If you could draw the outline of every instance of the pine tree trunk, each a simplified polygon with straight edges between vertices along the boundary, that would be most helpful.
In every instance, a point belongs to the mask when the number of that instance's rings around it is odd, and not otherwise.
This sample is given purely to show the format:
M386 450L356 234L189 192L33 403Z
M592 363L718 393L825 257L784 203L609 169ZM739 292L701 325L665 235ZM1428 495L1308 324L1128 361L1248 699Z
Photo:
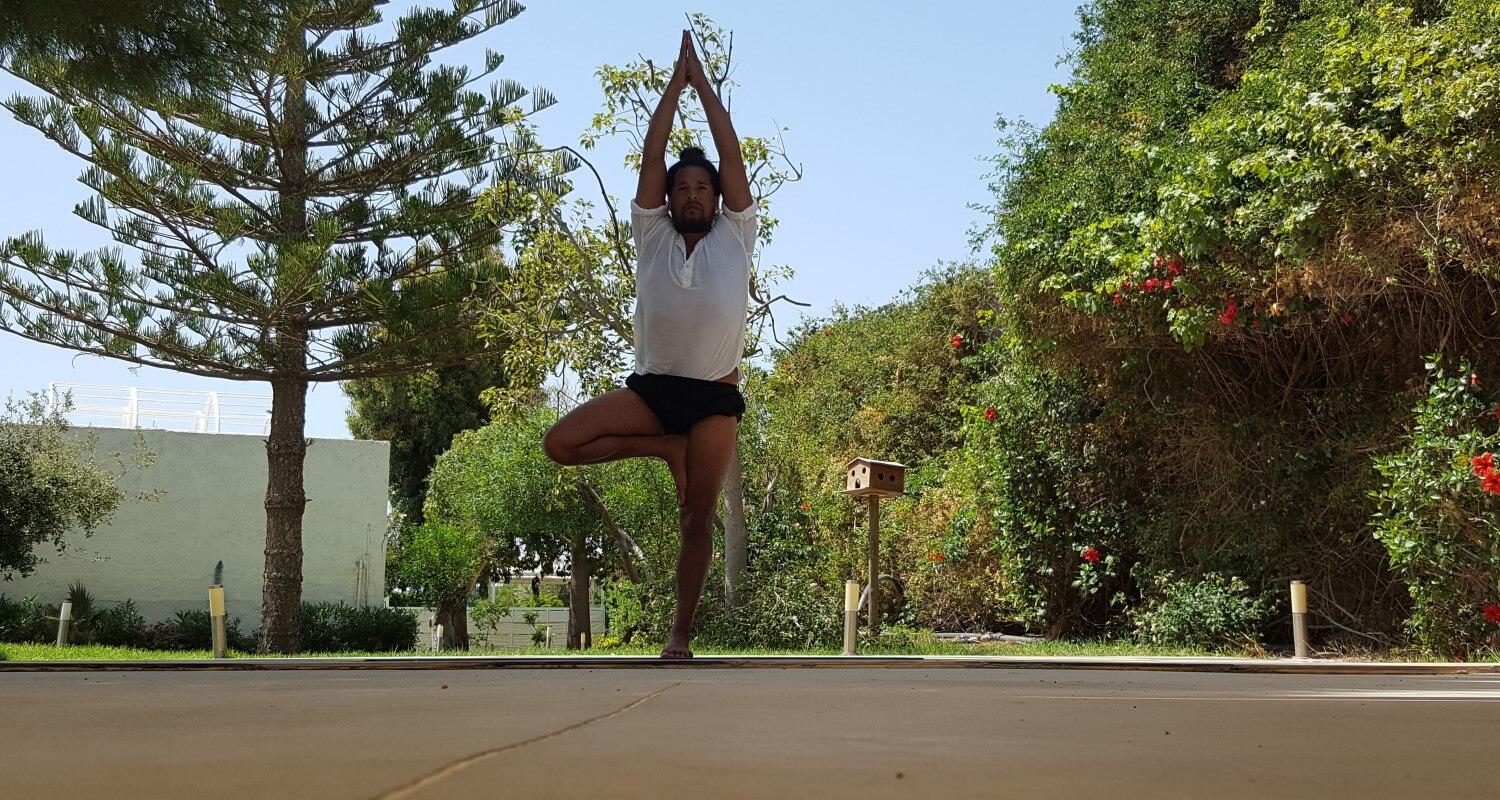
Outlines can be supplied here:
M302 525L306 502L304 479L308 333L292 322L303 310L301 270L291 253L309 238L307 204L308 109L306 102L306 81L299 72L307 52L305 30L290 32L285 54L290 62L283 100L283 143L280 154L283 187L278 193L280 241L277 256L281 260L271 292L281 314L266 345L266 356L279 374L272 381L272 410L270 434L267 440L268 480L266 499L266 538L260 652L295 653L299 648L298 618L300 611L302 575Z
M723 496L725 508L724 531L725 574L726 603L731 607L741 605L745 595L743 584L744 574L748 564L747 540L748 536L744 494L743 474L737 451L726 476Z
M570 579L569 618L567 649L581 649L583 634L587 631L592 646L592 632L590 628L590 605L589 601L592 563L589 556L587 541L581 537L572 544L572 567Z
M272 409L270 434L266 441L268 476L265 502L266 534L260 652L293 653L298 650L298 619L300 611L302 578L302 524L306 501L304 486L304 465L307 446L304 436L307 381L299 379L282 379L272 383Z

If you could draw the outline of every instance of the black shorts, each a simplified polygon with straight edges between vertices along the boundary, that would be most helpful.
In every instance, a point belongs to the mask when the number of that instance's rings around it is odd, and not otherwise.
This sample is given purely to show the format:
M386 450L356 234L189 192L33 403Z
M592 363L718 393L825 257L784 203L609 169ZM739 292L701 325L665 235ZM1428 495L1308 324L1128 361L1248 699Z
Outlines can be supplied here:
M632 373L625 381L626 387L637 393L656 416L667 434L686 434L698 422L709 416L722 415L741 419L745 410L744 400L738 386L726 382L697 379L673 375Z

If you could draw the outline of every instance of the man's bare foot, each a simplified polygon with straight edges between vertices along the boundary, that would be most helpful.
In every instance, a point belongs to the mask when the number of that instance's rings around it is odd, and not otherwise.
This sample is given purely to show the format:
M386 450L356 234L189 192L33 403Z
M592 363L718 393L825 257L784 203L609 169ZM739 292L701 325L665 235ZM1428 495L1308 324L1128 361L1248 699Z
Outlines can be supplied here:
M689 648L687 640L673 636L669 641L660 656L661 659L689 659L693 658L693 653Z
M677 504L680 508L685 502L686 477L687 435L671 435L667 437L670 441L667 455L663 457L669 469L673 479L677 497Z

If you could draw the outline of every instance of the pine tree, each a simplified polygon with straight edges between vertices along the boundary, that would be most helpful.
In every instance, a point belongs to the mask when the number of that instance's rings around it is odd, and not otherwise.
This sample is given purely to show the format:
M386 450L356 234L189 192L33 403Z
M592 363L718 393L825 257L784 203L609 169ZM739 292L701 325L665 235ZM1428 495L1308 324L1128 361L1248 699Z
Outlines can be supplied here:
M481 70L434 63L439 51L491 31L524 10L513 0L453 0L451 8L414 8L382 35L376 0L287 0L254 37L223 53L230 70L222 87L172 89L143 104L70 82L61 66L37 60L17 71L45 97L12 96L4 104L18 118L90 164L81 179L98 193L76 210L139 256L128 260L120 248L85 254L49 248L36 231L0 244L0 327L30 339L83 352L210 377L270 382L271 399L261 651L295 652L301 585L305 406L309 383L401 374L493 357L473 346L473 308L490 297L505 279L506 266L489 255L499 243L499 227L473 214L478 193L517 151L535 151L526 118L555 102L548 92L492 77L503 57L488 50Z

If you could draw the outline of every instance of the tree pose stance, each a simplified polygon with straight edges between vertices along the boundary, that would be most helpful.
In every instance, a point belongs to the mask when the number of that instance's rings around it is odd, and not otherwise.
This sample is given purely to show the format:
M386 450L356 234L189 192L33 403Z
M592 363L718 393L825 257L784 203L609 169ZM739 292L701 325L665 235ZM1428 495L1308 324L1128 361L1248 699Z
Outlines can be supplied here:
M591 464L635 457L655 457L666 461L676 484L681 542L677 564L677 602L672 631L662 658L689 658L692 624L711 559L713 522L722 484L735 455L737 428L746 406L738 387L749 301L749 279L758 221L736 132L696 53L690 33L685 30L674 72L648 126L636 196L631 205L631 224L638 260L634 329L635 367L624 386L582 404L560 420L544 435L543 446L549 457L563 465ZM697 147L684 148L673 167L666 167L665 152L681 94L690 85L701 99L720 161L717 169Z

